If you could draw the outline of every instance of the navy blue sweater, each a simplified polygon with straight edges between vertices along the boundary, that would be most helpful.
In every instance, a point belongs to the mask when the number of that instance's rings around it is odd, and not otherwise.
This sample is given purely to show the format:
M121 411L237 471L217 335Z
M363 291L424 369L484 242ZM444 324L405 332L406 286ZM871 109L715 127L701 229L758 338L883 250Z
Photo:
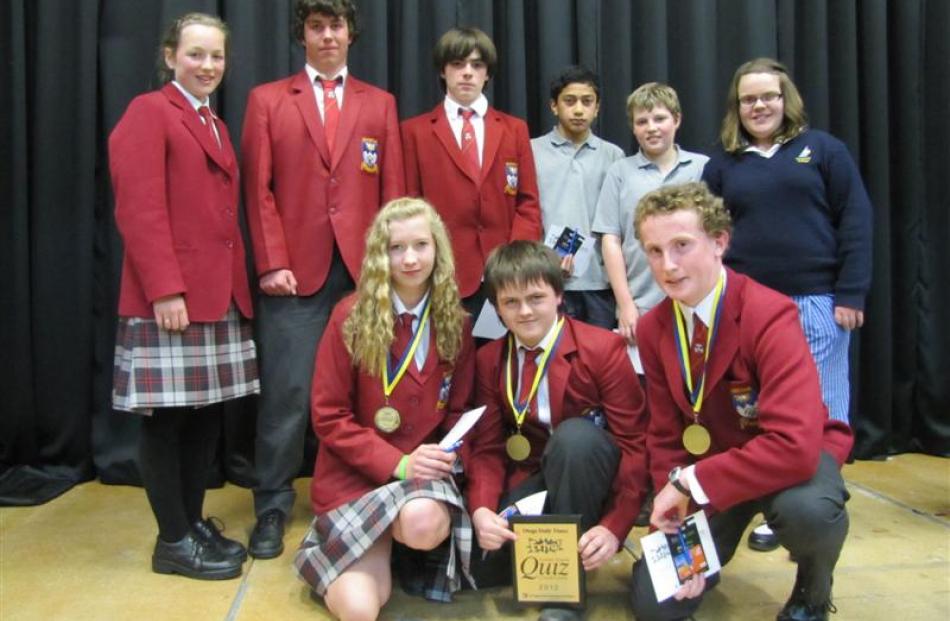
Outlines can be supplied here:
M863 309L871 278L871 205L857 168L843 143L825 132L809 130L783 145L770 159L754 153L728 154L720 147L704 168L703 179L714 193L722 197L735 222L732 239L725 260L731 267L786 295L833 294L836 306Z

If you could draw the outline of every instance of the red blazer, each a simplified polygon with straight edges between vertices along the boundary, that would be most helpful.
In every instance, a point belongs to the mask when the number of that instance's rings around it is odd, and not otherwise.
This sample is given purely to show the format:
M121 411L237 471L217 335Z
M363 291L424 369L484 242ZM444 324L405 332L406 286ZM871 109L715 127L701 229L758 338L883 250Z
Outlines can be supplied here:
M249 94L242 137L242 164L246 208L258 275L284 268L294 271L300 296L313 294L323 286L330 267L334 240L353 279L357 280L363 257L366 231L381 205L404 194L404 173L395 101L392 95L348 75L346 81L333 155L328 152L322 122L308 75L303 70L293 76L256 87Z
M238 224L238 167L227 129L220 119L216 122L221 141L220 148L190 103L172 83L159 90L135 97L109 137L110 168L115 198L116 223L125 245L119 303L119 316L153 318L152 302L171 294L184 294L190 321L209 322L222 319L233 298L244 317L253 316L246 271L244 247Z
M342 326L355 301L355 294L347 297L335 307L317 353L311 395L311 408L313 428L320 442L311 487L311 500L315 514L320 514L353 500L392 480L392 473L401 458L421 444L438 442L469 406L474 382L474 348L468 319L463 332L463 347L454 366L439 359L435 345L435 328L431 330L428 356L421 372L412 363L390 397L390 404L400 412L402 425L390 435L382 432L374 426L374 414L385 404L381 378L364 373L354 366L343 340ZM448 395L446 406L439 407L440 392Z
M518 239L539 240L542 234L535 167L526 122L489 107L485 119L485 133L481 179L476 179L462 154L440 102L432 111L404 121L401 126L403 146L406 160L406 188L409 195L423 197L434 205L449 229L456 260L456 272L461 295L466 298L478 290L488 253L497 246ZM516 187L510 184L507 173L516 170Z
M608 430L621 451L620 465L613 481L612 493L600 523L623 541L631 529L642 502L648 481L645 441L647 423L643 394L628 356L624 340L619 335L566 317L559 346L550 364L547 376L553 428L568 418L580 416L590 409L600 409L605 416ZM473 441L469 451L463 454L468 479L467 498L470 511L484 506L496 511L503 492L510 490L540 469L540 460L549 436L547 429L530 413L521 429L531 443L531 455L522 462L509 461L504 444L515 428L514 418L507 400L505 383L507 336L481 347L477 353L477 378L476 403L486 405L487 409L472 434Z
M666 484L668 473L674 466L697 463L696 474L714 509L719 510L799 484L811 478L816 473L821 450L828 451L841 465L847 457L853 441L848 425L829 419L821 395L817 371L801 328L796 307L788 298L740 274L727 269L726 295L717 335L710 357L700 421L710 432L713 444L707 455L697 460L683 449L681 434L693 418L675 349L672 306L669 297L644 316L638 326L637 335L647 380L650 420L647 443L656 490ZM750 388L757 392L757 415L741 414L733 404L731 390L742 391Z

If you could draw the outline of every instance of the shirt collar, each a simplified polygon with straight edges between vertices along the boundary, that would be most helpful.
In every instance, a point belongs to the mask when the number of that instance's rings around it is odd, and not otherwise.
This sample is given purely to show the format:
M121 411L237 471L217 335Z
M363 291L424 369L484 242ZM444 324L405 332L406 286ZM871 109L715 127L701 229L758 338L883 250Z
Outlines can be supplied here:
M783 143L779 143L777 142L767 149L763 149L755 145L751 144L745 148L745 152L755 153L759 155L767 158L771 158L781 147Z
M674 147L677 153L677 160L673 167L675 168L682 164L687 164L692 162L692 156L685 152L675 143ZM633 156L635 164L640 168L646 168L651 166L656 167L656 164L645 156L639 149L638 152Z
M305 70L311 83L314 83L318 78L322 80L324 79L329 80L340 78L342 83L341 85L345 85L346 79L348 75L348 69L345 65L335 76L328 76L320 74L317 70L308 64L305 64Z
M202 106L208 106L210 110L210 98L209 98L202 102L184 88L180 83L175 80L172 80L172 84L179 90L189 103L193 106L196 111ZM216 117L212 110L212 116Z
M487 113L488 107L488 100L482 93L471 105L467 107L475 112L478 118L484 119ZM446 95L444 102L444 108L449 119L460 117L459 110L467 108L459 104Z
M568 144L573 146L573 142L569 139L563 136L559 130L559 126L555 125L548 135L553 146L558 147ZM600 140L591 130L585 140L578 148L586 146L592 149L596 149L599 145Z
M391 290L390 296L393 307L394 313L398 316L404 313L411 313L418 319L420 318L425 304L429 296L429 291L420 299L419 303L412 308L407 308L405 304L394 290Z
M526 347L515 335L515 342L519 351L523 347L526 349L539 349L543 351L548 351L552 346L555 338L555 334L560 317L561 316L556 316L552 324L547 333L535 347Z
M712 290L694 307L689 307L683 304L679 306L689 318L690 324L692 326L692 317L695 312L707 327L710 325L713 303L715 299L716 287L714 286ZM721 276L723 280L724 289L726 285L727 274L725 268L721 268Z

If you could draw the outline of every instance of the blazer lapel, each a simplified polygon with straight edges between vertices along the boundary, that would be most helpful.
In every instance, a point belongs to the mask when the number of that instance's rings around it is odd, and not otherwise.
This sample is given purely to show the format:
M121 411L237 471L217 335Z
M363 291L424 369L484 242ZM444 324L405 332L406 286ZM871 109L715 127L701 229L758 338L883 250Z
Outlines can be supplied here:
M219 145L201 119L197 112L191 104L178 89L175 85L169 83L163 89L170 102L181 110L183 124L195 138L207 155L223 170L230 174L232 161L222 147L225 143L225 132L223 123L218 128L223 144Z
M330 166L330 157L327 146L322 122L319 117L317 106L312 86L305 70L301 70L293 79L290 86L293 96L293 100L299 111L312 141L327 168Z
M687 395L679 360L676 342L673 331L672 308L669 298L660 303L661 310L655 312L661 312L661 329L659 345L660 358L662 362L667 385L671 387L679 387L670 389L674 400L681 411L685 414L691 416L692 408Z
M577 349L573 333L573 327L570 319L565 319L565 323L557 350L555 351L547 372L548 392L552 428L556 428L564 417L563 406L565 393L571 372L571 361Z
M708 396L714 386L718 384L731 365L738 351L739 335L738 323L740 306L739 302L744 289L744 284L735 273L730 273L727 278L725 299L715 341L712 345L706 377L704 396Z
M492 167L500 145L502 135L501 126L501 118L493 108L489 107L484 122L484 139L485 143L483 148L481 169L483 178Z
M432 111L433 131L436 137L455 164L458 169L478 186L480 181L473 173L469 164L463 158L462 154L448 121L443 104L440 104Z
M363 85L355 78L347 77L344 86L343 106L340 112L340 117L334 141L334 151L332 155L332 161L331 170L337 166L351 141L355 126L360 116L363 103Z

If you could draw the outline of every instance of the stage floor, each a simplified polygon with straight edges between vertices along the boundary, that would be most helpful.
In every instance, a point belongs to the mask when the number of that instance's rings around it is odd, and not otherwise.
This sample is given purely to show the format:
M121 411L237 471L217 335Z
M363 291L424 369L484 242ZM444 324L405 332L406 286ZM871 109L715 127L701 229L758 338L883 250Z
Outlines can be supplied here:
M331 618L324 607L310 599L306 585L295 577L292 556L309 523L308 478L296 481L299 498L281 558L246 562L242 578L226 581L203 581L153 574L149 563L156 529L142 489L87 482L46 505L26 508L0 508L0 621L97 620L254 620L313 621ZM882 462L856 462L843 470L852 498L848 507L852 526L835 575L834 602L838 609L837 620L905 621L950 619L950 460L908 453ZM707 597L695 619L744 621L774 619L794 583L795 567L782 548L770 553L752 552L743 544L725 571L721 585ZM437 604L406 596L396 588L380 619L487 620L491 619L537 619L538 609L513 606L510 588L460 593L453 604ZM586 620L632 620L625 589L633 556L624 549L605 567L589 575ZM230 485L207 493L206 514L219 516L227 525L226 535L245 540L254 523L250 491ZM646 529L633 529L628 545L639 548L635 543Z

